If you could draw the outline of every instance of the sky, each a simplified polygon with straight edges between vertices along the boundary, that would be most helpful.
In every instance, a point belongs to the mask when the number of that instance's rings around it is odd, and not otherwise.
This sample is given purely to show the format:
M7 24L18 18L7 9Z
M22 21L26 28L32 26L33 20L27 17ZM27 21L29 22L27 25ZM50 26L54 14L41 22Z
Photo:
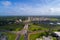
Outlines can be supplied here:
M39 16L44 15L60 15L60 0L0 0L0 16L8 16L19 15L17 16L26 15L41 15Z

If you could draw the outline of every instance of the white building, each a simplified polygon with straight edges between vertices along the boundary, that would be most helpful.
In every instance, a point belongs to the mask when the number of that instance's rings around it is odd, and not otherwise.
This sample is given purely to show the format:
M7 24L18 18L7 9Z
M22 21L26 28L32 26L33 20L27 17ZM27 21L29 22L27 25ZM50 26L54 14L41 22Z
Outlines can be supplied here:
M43 36L42 38L38 38L35 40L52 40L54 39L50 36L47 37Z
M56 23L59 25L60 25L60 23Z
M58 40L60 40L60 32L54 32L57 39Z
M54 32L56 35L60 37L60 32Z
M44 36L43 35L43 40L53 40L51 36L46 37Z
M55 23L50 23L52 25Z
M19 19L20 22L23 22L21 21L23 20Z

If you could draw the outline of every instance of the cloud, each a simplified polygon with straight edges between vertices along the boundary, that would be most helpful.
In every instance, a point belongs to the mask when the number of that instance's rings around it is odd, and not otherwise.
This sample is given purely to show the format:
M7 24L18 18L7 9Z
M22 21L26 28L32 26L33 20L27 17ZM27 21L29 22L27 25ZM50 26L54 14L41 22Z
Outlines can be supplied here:
M1 2L3 6L9 6L13 4L9 1L3 1Z
M35 1L33 0L34 2L37 2L36 4L33 4L33 1L32 4L30 4L31 2L28 3L18 3L18 2L14 2L13 3L9 1L2 1L2 3L4 6L8 6L8 8L3 8L1 7L1 9L0 10L6 14L9 14L9 15L56 15L57 14L57 15L60 15L59 13L60 13L60 7L56 6L57 5L60 4L60 3L58 3L59 2L58 0L53 0L53 1L52 0L42 0L42 3L38 3L37 0L35 0ZM44 5L42 5L43 3ZM9 6L11 6L10 8ZM41 0L40 1L41 1ZM45 4L44 3L45 3ZM56 4L57 3L57 4ZM15 4L15 5L14 4ZM29 4L30 4L30 5ZM55 6L54 6L55 5ZM1 9L2 9L2 10ZM58 14L57 13L58 13Z

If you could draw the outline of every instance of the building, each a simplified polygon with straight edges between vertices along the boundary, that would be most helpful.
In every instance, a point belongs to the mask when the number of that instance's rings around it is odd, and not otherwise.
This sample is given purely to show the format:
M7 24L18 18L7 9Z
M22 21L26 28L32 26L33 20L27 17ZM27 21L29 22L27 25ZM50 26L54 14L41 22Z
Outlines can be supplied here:
M54 39L50 36L47 37L43 36L43 40L52 40Z
M57 39L58 40L60 40L60 32L54 32L55 36Z
M54 39L50 36L45 37L47 36L43 36L42 38L38 38L35 40L52 40Z
M60 22L57 22L57 25L60 25Z
M19 18L19 22L22 22L21 18L20 20Z
M56 36L60 37L60 32L53 32L57 35Z
M19 24L20 23L23 21L21 19L17 19L16 21L15 19L15 23Z
M29 17L28 16L29 20L34 21L43 21L50 20L50 18L38 17Z

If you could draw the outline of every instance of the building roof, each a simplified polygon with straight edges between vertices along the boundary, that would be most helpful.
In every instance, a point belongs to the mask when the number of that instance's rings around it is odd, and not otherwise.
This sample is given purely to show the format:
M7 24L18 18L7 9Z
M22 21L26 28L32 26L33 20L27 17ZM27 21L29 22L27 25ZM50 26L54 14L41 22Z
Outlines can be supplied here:
M53 32L58 36L60 36L60 32Z

